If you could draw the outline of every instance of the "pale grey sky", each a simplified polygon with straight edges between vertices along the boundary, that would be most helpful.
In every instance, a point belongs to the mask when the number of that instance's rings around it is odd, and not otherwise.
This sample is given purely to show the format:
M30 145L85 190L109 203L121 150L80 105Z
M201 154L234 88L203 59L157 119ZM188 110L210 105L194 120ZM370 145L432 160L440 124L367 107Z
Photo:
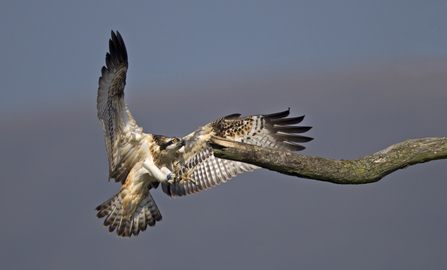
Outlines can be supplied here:
M103 56L111 29L120 30L128 44L131 67L130 83L164 83L190 78L202 81L204 77L252 73L263 69L268 71L291 66L296 68L323 67L336 67L340 64L398 57L446 56L447 40L447 7L445 1L187 1L125 1L5 1L2 5L0 30L2 37L0 44L1 54L0 77L2 84L1 111L21 105L37 106L53 100L67 103L91 95L90 87L98 75L98 65L103 65Z
M447 173L444 160L418 165L396 172L377 183L359 186L343 186L286 176L264 170L243 174L219 186L192 196L171 200L159 190L151 191L163 215L164 220L132 240L119 239L102 227L102 220L97 220L93 209L117 191L120 185L107 182L108 169L103 133L95 112L97 84L112 29L120 31L128 49L130 64L125 97L137 123L150 133L183 136L212 120L231 113L254 114L276 112L290 107L293 116L306 115L304 124L315 127L308 133L315 139L302 154L341 159L359 158L407 139L447 135L447 1L441 1L137 1L6 1L0 11L0 78L2 82L0 106L0 175L3 184L0 193L1 230L0 237L0 260L5 269L115 269L119 268L282 269L446 269Z

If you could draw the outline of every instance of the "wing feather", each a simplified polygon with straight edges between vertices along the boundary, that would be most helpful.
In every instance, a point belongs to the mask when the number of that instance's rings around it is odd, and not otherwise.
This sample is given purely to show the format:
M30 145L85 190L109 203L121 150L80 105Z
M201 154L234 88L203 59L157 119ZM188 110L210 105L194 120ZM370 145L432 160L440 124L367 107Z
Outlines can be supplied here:
M303 122L304 116L290 118L286 118L291 111L287 110L282 112L265 115L258 115L239 118L241 114L234 114L223 117L200 128L184 138L185 142L185 146L178 159L179 167L176 173L181 181L184 174L194 169L190 177L197 183L186 181L181 184L175 184L162 183L163 191L170 196L173 197L188 195L208 189L228 180L245 171L251 171L259 167L249 164L216 158L213 154L213 149L209 146L208 141L211 135L246 143L264 147L289 151L300 151L306 148L299 143L311 142L312 138L296 134L307 132L312 127L294 125Z
M310 130L312 127L304 126L293 126L302 122L304 118L304 116L290 118L285 118L290 114L290 109L282 112L265 115L258 115L235 119L230 120L222 118L211 123L216 133L216 135L224 138L255 145L269 148L286 150L291 151L299 151L305 149L305 147L296 143L302 143L311 141L313 138L295 134L300 133L304 133Z
M127 107L124 103L124 89L126 82L126 77L128 66L126 47L120 34L117 30L116 34L112 31L109 43L109 53L106 54L106 67L103 67L101 71L102 75L99 79L99 84L97 102L98 117L103 127L105 134L105 141L109 164L109 181L111 177L117 182L124 183L131 169L140 159L138 151L139 146L143 137L142 128L137 126Z

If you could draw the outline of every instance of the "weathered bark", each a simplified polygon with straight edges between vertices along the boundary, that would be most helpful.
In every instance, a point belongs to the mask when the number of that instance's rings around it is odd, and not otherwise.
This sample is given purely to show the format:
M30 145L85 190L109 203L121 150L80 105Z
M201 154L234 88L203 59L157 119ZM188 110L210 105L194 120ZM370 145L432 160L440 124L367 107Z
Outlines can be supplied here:
M311 156L306 156L294 153L260 147L232 141L217 137L213 137L211 141L211 145L214 149L214 155L220 158L234 160L252 164L285 174L289 175L341 184L364 184L378 181L387 175L399 169L405 168L412 165L438 159L447 159L447 137L437 137L418 139L410 139L391 146L374 154L361 158L353 160L337 160Z

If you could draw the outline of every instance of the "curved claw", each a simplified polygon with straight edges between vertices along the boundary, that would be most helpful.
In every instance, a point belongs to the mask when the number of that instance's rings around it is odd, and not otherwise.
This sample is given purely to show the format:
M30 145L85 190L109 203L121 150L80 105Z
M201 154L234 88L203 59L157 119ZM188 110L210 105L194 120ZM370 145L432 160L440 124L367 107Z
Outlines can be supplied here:
M189 170L181 176L180 184L183 184L185 180L186 181L190 181L194 183L195 185L196 183L196 181L195 180L191 178L191 176L195 170L195 168L193 168Z

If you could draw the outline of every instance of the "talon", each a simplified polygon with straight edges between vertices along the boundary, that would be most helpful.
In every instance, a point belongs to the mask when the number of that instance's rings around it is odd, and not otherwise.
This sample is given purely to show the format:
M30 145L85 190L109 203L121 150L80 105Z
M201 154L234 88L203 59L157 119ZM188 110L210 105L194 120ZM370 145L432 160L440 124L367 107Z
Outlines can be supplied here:
M182 175L182 181L181 179L180 184L183 184L185 180L186 181L190 181L194 183L195 185L196 183L196 181L190 177L193 173L195 170L195 168L190 169L188 172L187 172Z
M196 183L196 181L191 178L187 178L184 180L187 180L193 182L195 185Z

